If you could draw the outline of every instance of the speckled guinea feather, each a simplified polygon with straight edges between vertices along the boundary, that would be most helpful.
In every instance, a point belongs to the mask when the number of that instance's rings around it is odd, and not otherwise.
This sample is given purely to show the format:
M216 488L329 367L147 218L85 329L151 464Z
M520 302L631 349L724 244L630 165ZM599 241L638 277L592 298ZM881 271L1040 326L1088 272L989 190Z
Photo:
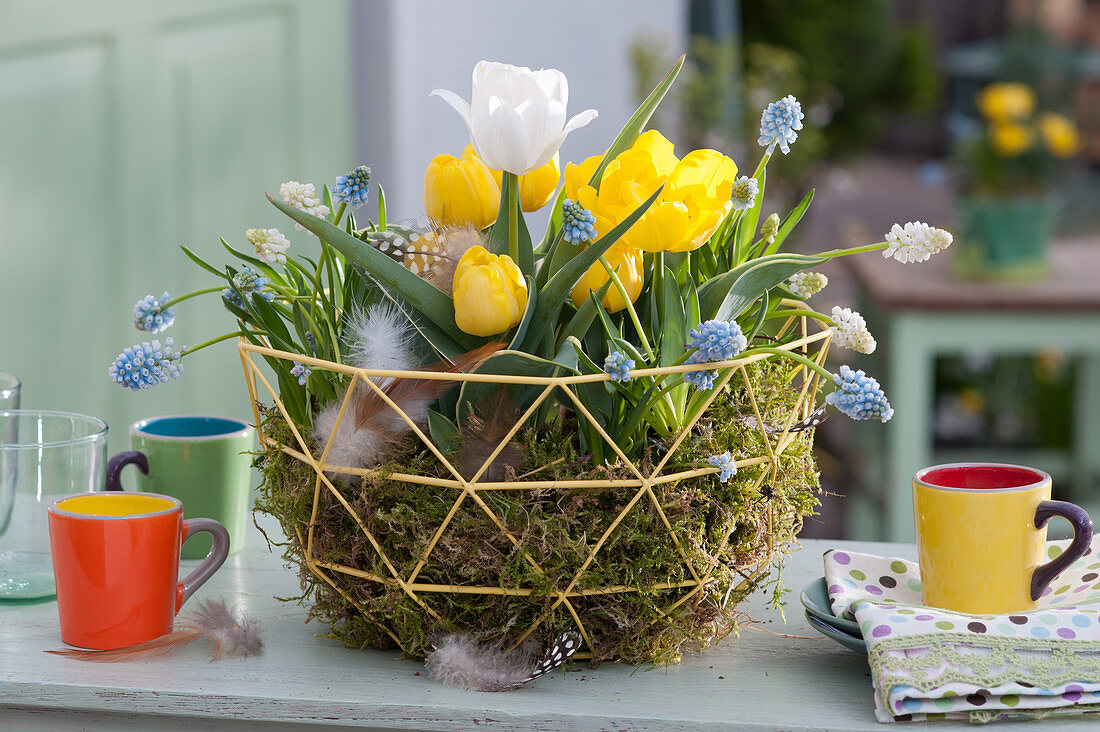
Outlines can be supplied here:
M360 238L382 253L390 257L447 294L451 295L454 272L460 258L473 246L487 244L477 227L470 225L446 225L433 221L428 228L420 226L391 225L384 231L360 232Z
M119 662L149 659L169 654L195 641L206 637L212 644L212 660L259 655L264 650L258 622L242 613L234 617L222 600L199 602L194 611L181 616L177 621L172 632L151 640L116 649L102 650L68 649L46 651L49 653L78 660L96 662Z
M453 633L442 638L435 644L435 650L428 656L427 663L430 674L441 683L477 691L494 692L513 690L558 668L580 647L580 636L576 633L568 632L563 634L538 662L528 653L521 650L509 650L490 643L480 643L468 636Z

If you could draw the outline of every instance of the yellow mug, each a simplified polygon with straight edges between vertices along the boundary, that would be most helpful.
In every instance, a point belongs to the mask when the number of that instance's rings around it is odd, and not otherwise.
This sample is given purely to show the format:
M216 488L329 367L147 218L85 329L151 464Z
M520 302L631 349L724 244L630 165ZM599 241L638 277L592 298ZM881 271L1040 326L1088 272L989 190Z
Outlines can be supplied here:
M1093 525L1085 510L1071 503L1050 500L1052 483L1047 472L1023 466L992 463L956 463L929 467L917 472L913 482L917 543L924 605L973 614L1001 614L1031 610L1056 576L1089 550ZM1064 516L1074 527L1074 541L1064 553L1046 564L1046 523L1052 516Z

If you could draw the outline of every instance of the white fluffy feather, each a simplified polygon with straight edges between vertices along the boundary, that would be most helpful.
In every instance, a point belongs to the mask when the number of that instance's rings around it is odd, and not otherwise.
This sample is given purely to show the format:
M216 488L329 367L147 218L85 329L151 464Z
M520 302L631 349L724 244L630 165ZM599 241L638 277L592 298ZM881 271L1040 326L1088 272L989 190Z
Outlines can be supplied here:
M371 305L368 310L356 309L351 311L345 324L345 339L350 349L349 360L352 365L364 369L412 370L420 364L412 350L415 330L404 313L393 302L383 301Z
M412 348L415 331L405 314L392 302L382 300L366 309L353 309L347 315L344 338L349 348L349 363L356 367L366 369L412 370L419 365ZM330 466L361 469L377 465L398 437L409 428L396 414L357 430L355 426L354 401L337 428L337 420L342 402L338 400L327 405L316 413L313 420L312 437L319 451L333 438L325 463ZM385 388L391 379L374 377L374 381ZM415 420L421 411L426 419L426 404L415 414L409 413ZM357 388L357 398L367 392L361 383Z
M354 426L354 410L349 408L337 428L336 423L342 401L333 401L314 415L312 436L319 451L324 449L336 428L336 434L325 461L326 465L353 468L366 468L377 464L393 444L395 439L393 433L378 429L364 428L357 431ZM349 477L353 474L343 474Z
M538 661L530 652L528 646L509 651L498 645L487 643L481 644L468 636L456 634L447 635L435 642L435 649L427 658L428 669L432 676L443 683L477 691L496 692L513 690L528 682L544 676L568 661L580 646L581 638L578 633L570 631L561 635Z
M530 654L520 651L510 651L491 644L480 644L470 636L451 634L440 639L426 661L432 676L444 684L473 690L494 692L514 689L523 684L531 672L534 662Z

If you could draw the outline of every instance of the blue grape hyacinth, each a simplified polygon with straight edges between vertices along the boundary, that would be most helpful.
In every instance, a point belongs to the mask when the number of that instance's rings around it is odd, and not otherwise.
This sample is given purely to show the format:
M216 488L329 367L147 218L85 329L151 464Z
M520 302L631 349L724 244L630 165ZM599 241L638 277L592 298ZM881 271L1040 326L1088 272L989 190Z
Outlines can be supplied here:
M707 458L707 463L712 466L719 468L720 472L718 478L720 483L725 483L737 473L737 468L729 451L727 451L719 455L713 455Z
M356 207L364 205L368 202L369 185L371 173L369 166L361 165L348 174L337 176L331 192L334 201L346 203Z
M635 361L626 357L619 351L613 351L606 357L604 365L604 370L609 374L612 381L622 382L626 382L630 380L629 371L635 367Z
M857 420L877 419L884 423L892 417L894 412L877 380L867 375L862 370L854 371L847 365L842 365L839 372L832 377L839 388L825 397L826 402L834 406L851 418Z
M757 179L746 176L742 176L734 182L731 195L733 208L740 210L747 210L753 206L759 191L759 183Z
M165 306L170 299L169 293L165 292L158 298L152 295L147 295L136 303L134 307L134 325L139 330L153 334L164 331L173 324L175 316L174 309Z
M566 198L563 203L563 217L562 226L564 240L576 244L595 240L598 234L594 226L595 220L593 214L578 203Z
M230 288L223 289L221 294L224 299L240 308L244 308L244 303L238 293L242 295L250 302L255 295L269 302L275 298L274 293L262 289L268 284L267 278L251 270L247 265L240 272L233 276L232 282L235 290Z
M682 375L684 381L694 386L697 390L704 391L711 389L718 374L717 370L709 369L711 370L703 370L686 372ZM710 360L706 358L702 351L697 351L690 356L686 362L689 364L706 363Z
M803 128L802 121L804 117L800 104L792 94L769 104L762 114L760 133L758 144L767 148L767 154L771 153L777 143L784 154L788 154L790 150L789 145L797 139L797 131Z
M293 361L293 366L290 371L290 375L297 377L298 384L302 386L306 385L308 378L313 372L303 364L297 361Z
M730 360L747 347L747 340L738 324L734 321L709 320L692 329L689 334L691 340L688 346L698 349L696 354L700 358L693 362L698 363Z
M149 388L179 378L183 367L178 363L184 354L173 349L173 339L167 338L162 346L159 340L141 343L124 349L109 366L109 374L112 380L121 386L135 391Z

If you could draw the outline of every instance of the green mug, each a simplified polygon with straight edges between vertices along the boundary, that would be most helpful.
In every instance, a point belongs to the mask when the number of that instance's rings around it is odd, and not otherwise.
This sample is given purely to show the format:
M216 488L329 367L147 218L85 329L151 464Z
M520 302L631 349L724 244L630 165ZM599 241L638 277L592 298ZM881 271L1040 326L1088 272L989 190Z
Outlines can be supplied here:
M230 536L230 554L242 550L250 510L251 460L249 453L254 449L255 431L247 422L232 418L205 416L163 416L138 421L130 427L131 452L119 453L108 461L105 490L121 490L120 473L125 465L133 463L139 467L138 491L174 496L183 503L184 519L201 516L211 518L225 526ZM200 534L183 546L182 559L203 559L211 548L211 538Z

